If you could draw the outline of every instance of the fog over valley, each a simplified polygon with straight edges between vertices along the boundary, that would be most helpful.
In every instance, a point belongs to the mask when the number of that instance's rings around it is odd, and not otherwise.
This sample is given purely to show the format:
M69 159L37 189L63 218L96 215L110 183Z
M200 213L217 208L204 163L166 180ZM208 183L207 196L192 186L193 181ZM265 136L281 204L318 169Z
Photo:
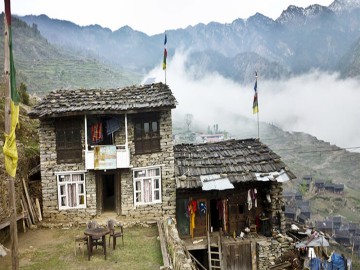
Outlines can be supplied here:
M343 148L356 147L360 146L360 126L358 122L360 118L360 82L354 79L340 80L338 74L331 74L314 71L307 74L279 81L267 81L262 79L260 73L258 79L259 110L260 128L262 122L276 125L286 131L298 131L307 133ZM186 70L185 65L188 53L176 53L167 67L167 83L173 91L178 102L178 106L173 113L174 122L184 122L185 113L194 115L192 126L193 130L198 126L202 126L204 133L209 125L218 124L220 130L227 130L232 136L251 137L257 137L257 115L252 113L252 107L254 92L254 83L244 86L214 73L208 74L198 79L194 79L191 70ZM165 75L159 63L159 67L148 73L144 79L154 77L156 81L165 81Z

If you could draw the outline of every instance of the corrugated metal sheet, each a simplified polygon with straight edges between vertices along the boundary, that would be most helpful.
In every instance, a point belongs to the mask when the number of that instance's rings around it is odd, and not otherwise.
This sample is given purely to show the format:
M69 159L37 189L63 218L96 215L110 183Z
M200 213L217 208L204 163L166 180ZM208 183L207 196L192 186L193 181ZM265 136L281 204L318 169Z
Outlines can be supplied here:
M218 175L214 174L216 175L202 175L201 174L200 179L202 183L202 190L208 191L209 190L223 190L232 189L234 188L233 184L231 184L229 179L225 177L220 177L222 176Z

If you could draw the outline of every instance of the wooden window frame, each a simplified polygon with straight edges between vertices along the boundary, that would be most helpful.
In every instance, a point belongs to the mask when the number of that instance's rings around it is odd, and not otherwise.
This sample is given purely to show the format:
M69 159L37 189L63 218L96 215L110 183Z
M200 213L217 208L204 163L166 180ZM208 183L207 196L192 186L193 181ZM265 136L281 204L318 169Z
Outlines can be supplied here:
M139 168L133 169L134 204L134 206L154 204L158 203L162 203L162 187L161 166L152 166L154 167ZM151 185L150 193L150 198L146 199L145 190L145 184L146 182Z
M56 140L57 163L78 163L82 162L82 148L81 127L81 123L80 119L72 118L70 119L57 119L55 124Z
M58 200L58 204L59 210L76 209L86 208L86 191L85 172L64 172L62 173L56 173L57 180ZM71 189L76 194L72 196L76 200L71 199L69 193ZM80 176L80 180L75 178L74 175ZM73 185L76 188L72 188ZM69 205L73 203L73 206Z
M147 114L134 119L134 134L135 150L135 154L146 154L153 153L161 151L160 142L160 118L159 114Z

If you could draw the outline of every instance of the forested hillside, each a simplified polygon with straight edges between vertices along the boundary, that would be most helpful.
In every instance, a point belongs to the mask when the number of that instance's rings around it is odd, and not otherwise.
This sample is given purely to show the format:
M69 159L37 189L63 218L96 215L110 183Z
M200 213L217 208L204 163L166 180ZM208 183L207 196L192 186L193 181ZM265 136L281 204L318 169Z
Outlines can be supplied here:
M23 82L27 87L29 92L40 95L44 93L55 89L80 88L108 88L125 86L139 82L140 76L133 72L120 69L101 62L91 57L81 55L55 47L48 42L40 33L35 25L29 27L25 22L13 17L13 50L17 75L17 84ZM4 54L0 54L0 68L3 69L4 58ZM3 51L4 40L2 35L0 35L0 50ZM0 24L0 31L3 32L3 24ZM3 22L3 13L0 18Z

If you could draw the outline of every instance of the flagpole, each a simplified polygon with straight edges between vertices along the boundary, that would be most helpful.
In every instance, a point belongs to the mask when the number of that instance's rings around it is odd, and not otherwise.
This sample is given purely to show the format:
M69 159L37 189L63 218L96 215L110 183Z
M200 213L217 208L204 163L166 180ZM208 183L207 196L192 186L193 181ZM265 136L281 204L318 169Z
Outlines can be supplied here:
M258 96L258 91L257 82L258 74L256 70L255 72L255 78L254 93L253 110L253 114L257 113L257 127L258 139L260 139L259 124L259 113Z
M8 14L11 18L10 7L10 0L4 0L5 7L4 22L5 29L4 34L4 51L5 55L4 60L5 87L5 133L10 135L11 129L11 105L10 107L11 99L11 91L10 68L10 60L9 37L9 29L8 20L12 19L7 17ZM16 220L16 210L15 187L15 177L8 176L9 185L9 189L8 194L9 198L10 218L10 228L12 263L12 269L15 270L19 269L18 248L17 221Z
M257 120L258 134L258 139L260 140L259 125L259 111L258 109L257 116ZM257 97L258 107L259 105L259 92L257 87ZM257 71L256 74L256 80L257 82L258 75Z
M260 139L259 128L259 111L257 114L257 120L258 134L258 139Z
M167 36L165 31L164 47L163 65L163 67L165 78L165 85L166 83L166 78L167 62Z

